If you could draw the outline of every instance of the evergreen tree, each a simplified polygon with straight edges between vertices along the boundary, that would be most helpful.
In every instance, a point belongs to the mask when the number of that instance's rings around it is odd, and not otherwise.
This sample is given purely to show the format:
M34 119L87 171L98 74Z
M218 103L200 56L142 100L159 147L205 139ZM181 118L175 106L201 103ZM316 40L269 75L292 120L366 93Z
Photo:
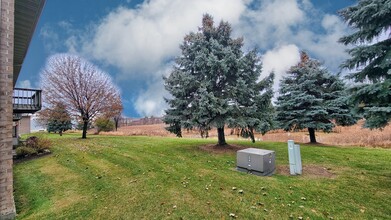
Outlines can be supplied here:
M56 103L53 109L48 109L47 130L49 133L52 132L59 133L62 137L62 132L72 129L72 126L71 117L63 103Z
M231 104L233 108L232 117L228 119L228 126L232 128L239 128L241 137L250 137L253 143L255 141L254 132L256 131L264 134L273 128L274 114L274 108L271 102L271 98L273 97L273 92L272 88L274 77L273 73L259 82L253 80L259 78L261 68L258 64L260 60L254 50L243 57L241 64L242 65L241 69L244 73L238 78L236 87L233 90L233 101Z
M352 57L343 63L342 67L356 71L349 76L357 83L353 88L353 100L357 108L363 115L366 120L364 126L371 128L381 128L387 125L391 118L391 41L390 34L391 4L391 0L360 0L357 5L352 6L340 11L342 17L356 32L341 38L339 41L346 45L352 44L355 47L347 51ZM378 37L383 34L388 37L384 40L378 42Z
M192 32L185 37L181 47L182 55L176 59L174 69L168 77L164 78L166 90L170 92L172 98L166 100L170 107L166 112L164 122L170 126L166 129L180 137L182 136L181 129L199 129L203 134L215 126L218 131L218 145L226 145L224 131L225 125L243 128L253 134L253 129L265 132L271 127L271 115L263 113L271 108L271 98L272 94L271 87L273 75L257 83L261 70L259 58L254 50L244 55L242 51L243 38L232 39L231 34L232 30L230 24L222 21L216 28L213 23L213 18L209 15L204 15L202 25L196 33Z
M97 118L95 121L95 125L97 129L97 133L100 133L102 131L106 132L111 131L113 131L115 127L115 122L111 121L110 118L104 116Z
M339 125L352 125L357 121L349 108L345 85L338 75L331 75L318 61L310 59L305 52L301 52L301 61L298 65L294 66L288 71L288 75L281 80L278 100L277 103L277 119L280 123L282 128L287 131L292 130L299 130L307 128L310 135L310 143L316 143L315 131L320 130L327 132L331 131L335 123Z

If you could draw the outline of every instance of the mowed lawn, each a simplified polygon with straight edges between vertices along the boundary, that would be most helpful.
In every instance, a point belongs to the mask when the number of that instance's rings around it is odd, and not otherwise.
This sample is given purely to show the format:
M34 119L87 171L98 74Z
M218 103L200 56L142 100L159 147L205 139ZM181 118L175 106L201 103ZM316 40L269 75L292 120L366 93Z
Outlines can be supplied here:
M61 137L55 134L46 136L53 140L52 154L41 158L14 164L15 200L19 219L228 219L232 218L243 219L296 219L300 217L314 219L391 219L391 150L363 148L301 145L301 149L303 165L309 166L324 167L332 176L313 175L293 176L277 173L270 177L261 177L247 174L236 171L236 156L235 152L215 154L201 150L199 146L216 142L216 140L188 139L154 137L96 136L90 135L87 140L80 139L78 134L66 134ZM230 141L231 144L267 149L276 151L276 163L279 167L288 165L288 155L286 143L235 141Z

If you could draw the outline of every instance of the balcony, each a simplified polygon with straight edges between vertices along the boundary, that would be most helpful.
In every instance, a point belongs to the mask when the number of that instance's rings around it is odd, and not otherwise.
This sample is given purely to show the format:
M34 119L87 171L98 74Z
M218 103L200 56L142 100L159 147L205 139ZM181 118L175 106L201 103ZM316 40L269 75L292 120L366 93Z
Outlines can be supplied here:
M40 110L41 110L42 104L42 100L41 95L42 91L40 90L33 89L15 88L13 92L13 113L15 114L30 113L34 113Z

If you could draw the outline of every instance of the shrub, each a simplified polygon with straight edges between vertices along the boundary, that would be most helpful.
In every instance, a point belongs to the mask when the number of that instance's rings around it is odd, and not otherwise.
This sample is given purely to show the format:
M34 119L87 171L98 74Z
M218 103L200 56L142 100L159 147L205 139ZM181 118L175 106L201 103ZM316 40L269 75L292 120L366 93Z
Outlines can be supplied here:
M105 132L109 131L113 131L114 129L114 122L113 122L108 118L103 117L101 118L96 119L95 124L97 128L97 132L99 133L101 131L105 131Z
M51 146L51 141L48 139L42 136L39 137L35 136L30 136L32 137L28 137L24 143L22 141L20 146L16 148L16 154L17 158L25 157L30 156L36 154L40 154L46 152Z
M33 155L36 154L37 154L37 150L33 148L25 146L21 146L17 148L16 149L16 155L19 159L20 158Z
M38 147L38 137L34 136L30 136L32 137L28 137L25 142L25 146L31 148L35 149L36 148Z
M38 139L37 146L36 148L38 153L42 153L46 150L50 148L52 144L50 140L46 138L42 138L42 137Z

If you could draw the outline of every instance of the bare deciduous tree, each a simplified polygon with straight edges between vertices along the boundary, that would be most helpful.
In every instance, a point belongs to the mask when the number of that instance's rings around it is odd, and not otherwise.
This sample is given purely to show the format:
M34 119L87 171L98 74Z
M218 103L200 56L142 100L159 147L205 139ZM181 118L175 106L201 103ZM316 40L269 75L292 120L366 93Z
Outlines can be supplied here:
M111 111L110 111L104 115L108 118L110 118L114 120L115 130L116 132L119 126L119 120L121 119L122 115L123 108L122 101L120 97L117 98L112 101L112 106Z
M78 56L67 54L58 54L50 57L44 69L41 73L41 83L44 94L44 101L48 103L56 103L60 102L64 103L72 114L78 117L83 123L83 129L82 138L86 138L88 124L97 116L110 113L116 103L121 103L121 110L122 106L120 99L120 94L118 88L113 84L109 75L98 68L91 63Z

